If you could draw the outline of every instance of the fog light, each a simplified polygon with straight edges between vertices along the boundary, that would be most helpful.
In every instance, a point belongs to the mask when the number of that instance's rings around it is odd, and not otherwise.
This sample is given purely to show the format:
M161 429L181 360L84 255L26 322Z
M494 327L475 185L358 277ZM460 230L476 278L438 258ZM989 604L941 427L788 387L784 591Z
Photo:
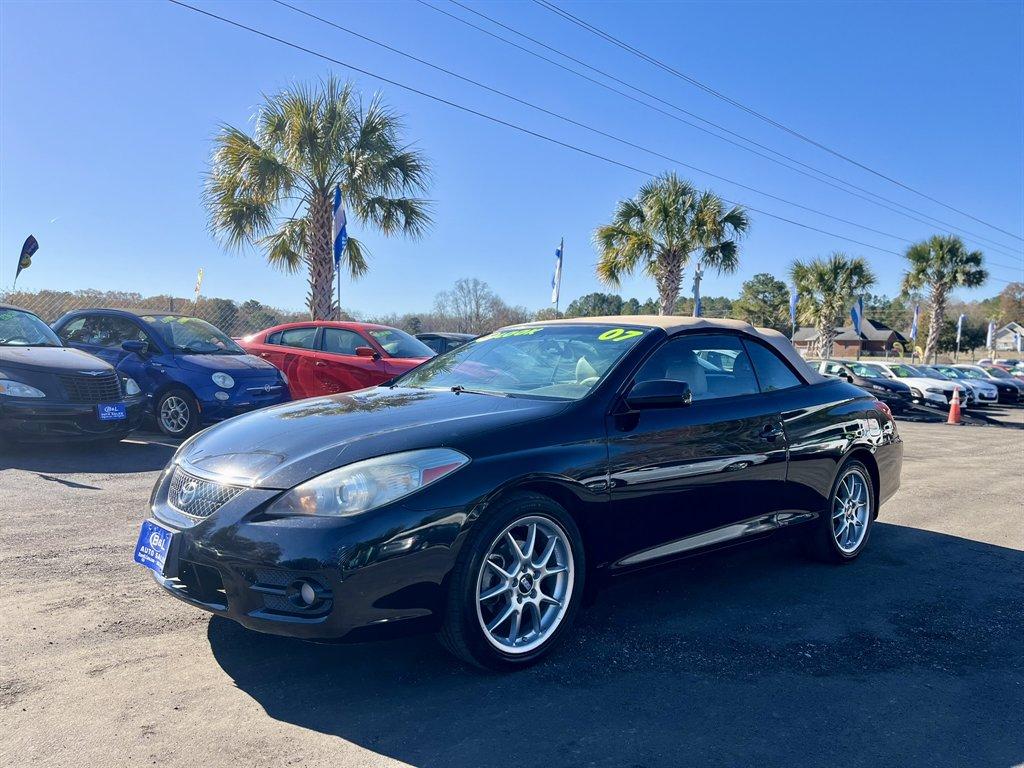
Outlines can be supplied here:
M317 598L316 593L311 584L307 582L303 582L300 588L300 596L303 603L307 606L311 606L315 603Z
M223 391L219 391L214 394L215 398L220 401L227 401L229 398L229 393Z

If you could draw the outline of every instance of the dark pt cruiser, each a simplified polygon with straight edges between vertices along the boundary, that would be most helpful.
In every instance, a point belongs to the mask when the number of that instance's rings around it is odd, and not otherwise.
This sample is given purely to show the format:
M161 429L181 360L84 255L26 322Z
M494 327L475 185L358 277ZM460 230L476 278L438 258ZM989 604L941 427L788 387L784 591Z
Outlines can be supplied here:
M784 531L798 533L810 555L836 563L850 562L864 550L880 506L899 488L903 446L887 406L848 382L824 377L807 367L782 335L740 322L668 317L613 317L537 323L503 329L432 359L386 386L272 407L216 425L183 444L156 484L135 555L171 594L256 630L315 640L356 640L414 630L438 631L446 646L465 661L494 668L513 668L536 661L552 649L570 628L586 587L609 575Z
M143 398L135 381L119 374L111 365L87 353L65 347L53 331L36 315L15 307L0 305L0 446L11 441L118 441L139 425L142 416Z

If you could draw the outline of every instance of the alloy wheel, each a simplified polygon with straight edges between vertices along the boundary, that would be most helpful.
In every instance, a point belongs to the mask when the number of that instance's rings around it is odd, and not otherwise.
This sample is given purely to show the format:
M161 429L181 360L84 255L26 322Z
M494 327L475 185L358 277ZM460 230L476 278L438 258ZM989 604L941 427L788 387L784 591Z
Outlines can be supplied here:
M839 549L846 554L854 553L864 540L867 531L871 510L871 487L870 482L859 468L854 467L847 471L837 485L832 507L832 526L834 539Z
M162 425L168 433L179 434L187 429L190 419L190 413L188 403L182 398L176 395L169 395L161 404L159 417Z
M518 519L505 528L494 540L481 564L477 580L476 609L478 620L489 643L500 651L511 654L523 654L535 649L551 637L563 621L571 600L574 583L574 561L569 536L558 523L547 517L533 515Z

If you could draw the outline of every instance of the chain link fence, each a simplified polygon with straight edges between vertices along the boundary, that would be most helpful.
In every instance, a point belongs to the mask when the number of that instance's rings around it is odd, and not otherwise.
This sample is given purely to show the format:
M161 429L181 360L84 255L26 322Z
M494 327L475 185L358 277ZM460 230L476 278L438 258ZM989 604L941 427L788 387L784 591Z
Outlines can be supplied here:
M136 292L91 290L63 291L44 290L39 292L16 291L0 292L0 304L6 304L29 310L51 325L65 313L79 309L107 308L128 310L140 314L173 313L197 317L207 321L231 336L240 337L282 323L306 320L310 317L307 310L287 310L264 304L255 298L242 302L219 298L199 297L198 301L167 295L145 296Z

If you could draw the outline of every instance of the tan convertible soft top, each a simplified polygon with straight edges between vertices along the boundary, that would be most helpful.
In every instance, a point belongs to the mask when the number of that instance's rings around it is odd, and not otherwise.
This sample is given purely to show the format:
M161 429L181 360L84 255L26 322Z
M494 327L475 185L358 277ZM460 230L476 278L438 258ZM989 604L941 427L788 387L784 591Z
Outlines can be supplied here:
M741 332L757 338L773 347L800 372L809 383L818 383L827 379L808 365L785 336L777 330L765 328L758 328L745 321L713 318L649 315L629 315L627 316L611 316L568 318L522 324L532 326L586 324L633 326L657 328L665 330L669 335L686 330L709 330L724 329Z

